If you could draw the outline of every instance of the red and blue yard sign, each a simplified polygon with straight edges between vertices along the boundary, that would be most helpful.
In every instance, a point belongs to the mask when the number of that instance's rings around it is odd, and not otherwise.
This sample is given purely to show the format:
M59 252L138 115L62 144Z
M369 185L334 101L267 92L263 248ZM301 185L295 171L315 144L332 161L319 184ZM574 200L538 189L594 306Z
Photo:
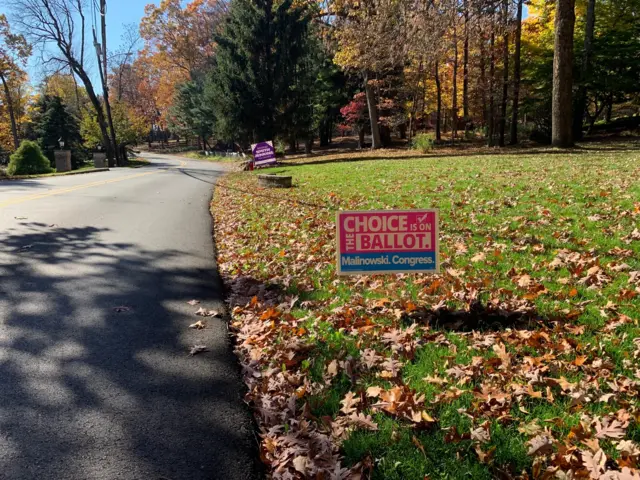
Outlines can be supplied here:
M438 211L434 209L426 210L349 211L337 212L337 270L339 274L369 274L423 272L439 273L438 236Z

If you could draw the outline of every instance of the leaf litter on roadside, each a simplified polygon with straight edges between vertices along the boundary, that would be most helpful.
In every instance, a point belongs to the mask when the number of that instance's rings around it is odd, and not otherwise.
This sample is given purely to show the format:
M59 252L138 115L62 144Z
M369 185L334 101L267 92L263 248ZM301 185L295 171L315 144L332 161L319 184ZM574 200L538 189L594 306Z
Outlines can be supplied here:
M195 313L196 315L206 317L221 317L222 315L219 311L215 310L206 309L202 307L200 307Z

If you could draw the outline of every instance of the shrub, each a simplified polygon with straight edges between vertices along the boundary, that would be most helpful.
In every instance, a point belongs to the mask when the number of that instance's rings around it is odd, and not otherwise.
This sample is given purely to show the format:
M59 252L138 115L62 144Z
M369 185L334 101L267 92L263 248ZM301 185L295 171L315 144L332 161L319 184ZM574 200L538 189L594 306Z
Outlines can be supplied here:
M286 146L285 142L281 139L276 139L274 143L274 149L277 156L285 156Z
M412 148L416 149L424 153L431 151L434 147L435 142L433 136L429 134L425 133L421 133L416 135L412 141Z
M50 161L44 156L37 143L32 141L23 141L18 149L10 157L10 161L6 172L10 175L24 175L49 173L54 170L50 167Z

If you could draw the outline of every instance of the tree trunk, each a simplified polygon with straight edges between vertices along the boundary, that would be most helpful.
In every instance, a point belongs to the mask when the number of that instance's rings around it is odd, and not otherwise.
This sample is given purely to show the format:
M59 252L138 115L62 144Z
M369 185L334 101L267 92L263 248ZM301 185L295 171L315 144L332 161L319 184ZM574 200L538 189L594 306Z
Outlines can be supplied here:
M453 36L454 48L453 71L452 105L452 143L456 143L455 142L457 136L458 122L458 100L457 98L458 94L457 83L458 61L458 47L457 28L454 24Z
M503 0L503 28L505 29L503 35L503 76L502 89L501 108L499 130L499 146L504 148L505 144L506 125L508 92L509 70L509 44L508 21L508 0Z
M465 128L465 132L467 131L469 122L469 71L468 67L469 47L469 19L468 0L464 0L464 35L463 58L463 113Z
M364 148L365 136L365 131L364 127L360 126L358 132L358 149L362 149Z
M595 0L588 0L586 18L583 55L579 81L580 85L577 94L576 104L574 112L573 125L573 129L574 139L579 140L582 138L583 134L582 130L585 113L587 105L587 91L586 82L589 76L591 68L591 61L593 46L595 19Z
M5 76L0 73L0 79L4 87L6 104L10 119L12 135L13 136L14 146L16 150L19 148L19 139L18 135L17 126L11 93Z
M439 142L441 141L441 121L442 99L442 91L439 73L439 68L438 61L436 61L435 66L435 77L437 96L436 124L435 126L436 136L436 141Z
M479 61L480 73L480 85L482 105L482 126L487 128L488 122L488 113L487 90L486 67L485 59L486 57L486 51L484 39L481 34L480 43L480 57Z
M607 124L611 122L612 116L613 99L614 98L610 97L607 101L606 111L605 116L605 120Z
M519 99L521 75L521 48L522 22L523 0L518 0L517 5L517 16L516 21L515 44L514 70L513 87L513 98L512 113L510 133L510 144L515 146L518 142L518 121Z
M495 34L494 23L493 21L490 42L490 51L489 94L489 107L488 130L488 146L494 146L495 108L494 96L495 80Z
M553 78L552 109L552 145L558 147L565 148L573 146L572 123L572 78L573 56L573 39L575 20L575 8L574 0L556 0L555 36L554 47Z
M377 105L375 95L368 81L368 74L365 73L364 79L365 89L371 129L372 139L372 149L377 149L381 147L381 139L378 121Z
M78 76L83 83L88 96L96 112L97 119L103 140L104 147L107 154L111 153L113 156L113 149L109 135L107 127L107 124L101 104L94 90L90 79L81 65L75 61L71 61L71 66L73 70ZM112 166L112 159L109 160L109 165Z

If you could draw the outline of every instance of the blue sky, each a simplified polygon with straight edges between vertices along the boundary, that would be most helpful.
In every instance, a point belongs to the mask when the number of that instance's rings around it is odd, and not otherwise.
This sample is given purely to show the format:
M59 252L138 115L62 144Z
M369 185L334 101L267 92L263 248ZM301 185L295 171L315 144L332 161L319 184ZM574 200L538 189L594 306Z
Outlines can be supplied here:
M121 43L121 37L127 24L134 24L138 25L144 13L145 5L152 3L158 4L161 0L107 0L107 30L108 36L107 41L110 52L116 50ZM33 84L37 84L42 77L42 68L37 54L31 58L28 70ZM87 65L94 75L97 82L98 80L98 75L94 64ZM529 14L525 5L523 18L526 18ZM7 13L10 18L10 12L4 12L5 9L0 7L0 13ZM186 4L188 0L183 0L182 3ZM89 60L96 62L93 58Z
M123 26L132 23L139 24L140 20L144 14L144 6L150 3L159 3L158 1L154 2L150 0L107 0L107 30L108 34L107 43L110 44L110 48L115 48L121 43L120 39L123 32Z
M144 13L144 6L150 3L159 3L160 0L107 0L107 43L110 51L116 50L121 43L121 37L124 31L125 25L133 23L138 25ZM42 77L43 71L39 56L36 51L30 60L28 70L32 83L37 84ZM88 66L97 79L97 71L93 72L95 65L95 60L92 55L90 59L91 62ZM6 13L11 20L11 12L0 6L0 13ZM0 0L0 4L5 3Z

